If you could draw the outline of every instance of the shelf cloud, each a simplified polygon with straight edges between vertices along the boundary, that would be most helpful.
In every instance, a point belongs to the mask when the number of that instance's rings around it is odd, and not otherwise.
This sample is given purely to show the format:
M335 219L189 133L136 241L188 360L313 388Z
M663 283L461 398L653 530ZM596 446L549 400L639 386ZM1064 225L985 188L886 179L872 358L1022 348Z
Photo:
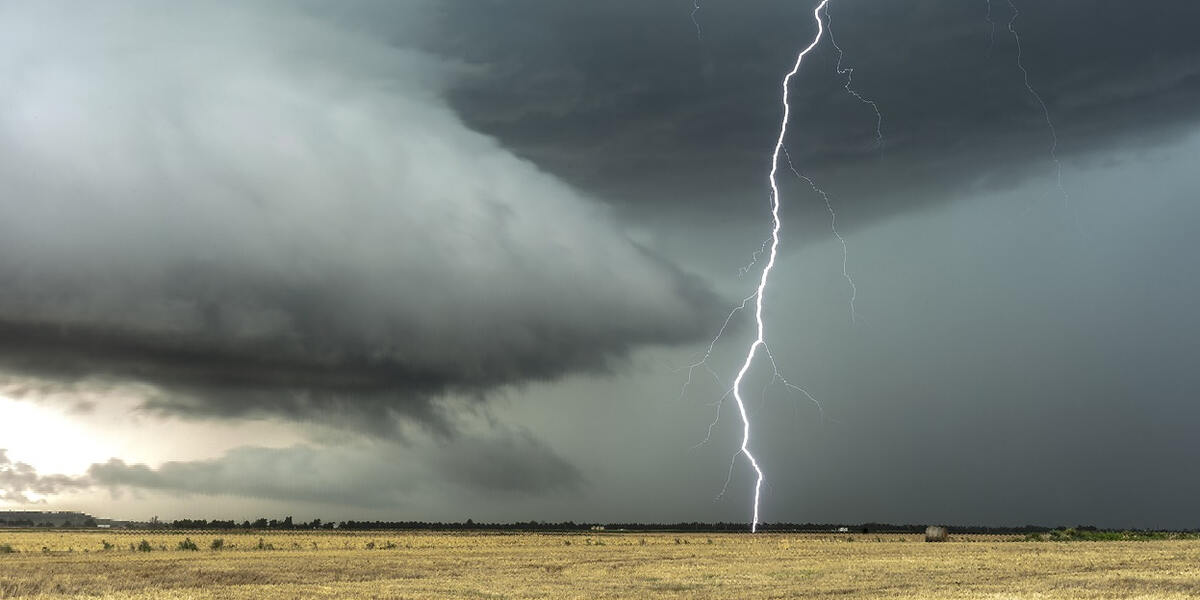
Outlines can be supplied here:
M142 382L157 388L147 405L166 412L200 417L337 415L368 425L397 414L437 424L436 398L450 392L477 396L501 386L607 369L637 345L694 341L711 321L714 298L703 283L631 241L600 204L464 125L442 96L458 67L293 8L222 3L171 4L131 1L103 8L54 2L0 7L0 208L0 370L65 383L89 379Z

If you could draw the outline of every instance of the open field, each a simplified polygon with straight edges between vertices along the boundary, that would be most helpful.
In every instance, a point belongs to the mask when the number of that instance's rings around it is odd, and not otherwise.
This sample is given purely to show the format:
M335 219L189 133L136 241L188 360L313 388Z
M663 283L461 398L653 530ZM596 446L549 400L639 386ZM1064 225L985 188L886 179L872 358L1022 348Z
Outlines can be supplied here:
M947 543L927 544L915 535L679 534L525 534L373 532L215 533L0 531L0 553L7 544L14 552L0 554L0 598L272 599L281 598L734 598L1086 599L1107 598L1180 599L1200 597L1200 540L1133 542L1025 542L1018 538L961 536ZM185 537L200 549L178 549ZM224 540L221 550L211 549L215 537ZM136 550L144 539L152 551Z

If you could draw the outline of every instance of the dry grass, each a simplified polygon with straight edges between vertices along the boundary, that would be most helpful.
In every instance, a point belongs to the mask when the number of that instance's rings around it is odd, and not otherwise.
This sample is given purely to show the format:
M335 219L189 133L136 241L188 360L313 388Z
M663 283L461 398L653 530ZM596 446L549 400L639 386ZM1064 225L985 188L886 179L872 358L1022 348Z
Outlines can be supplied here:
M787 598L932 599L983 598L996 600L1129 598L1170 600L1200 597L1200 540L1101 543L1021 542L1009 538L960 536L942 544L922 544L920 535L759 535L591 534L541 535L323 532L245 534L117 532L0 532L0 546L10 544L17 553L0 554L0 598L259 599L292 598ZM200 551L176 550L185 537L195 541ZM144 538L155 551L130 551ZM226 549L209 550L213 538L224 538ZM103 540L114 546L103 551Z

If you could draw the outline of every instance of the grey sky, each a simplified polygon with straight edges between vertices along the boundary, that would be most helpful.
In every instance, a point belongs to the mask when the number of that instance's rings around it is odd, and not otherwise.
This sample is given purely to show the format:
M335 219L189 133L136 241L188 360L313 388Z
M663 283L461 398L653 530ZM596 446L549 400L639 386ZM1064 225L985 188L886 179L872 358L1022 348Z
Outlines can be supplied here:
M114 3L101 7L0 5L0 179L8 191L0 201L0 363L4 396L57 409L92 428L110 427L106 403L136 412L144 435L182 421L201 431L285 427L296 435L196 443L195 451L95 457L95 466L64 474L46 501L120 516L250 517L246 512L395 519L745 520L750 480L740 461L718 501L740 432L730 405L715 406L748 340L745 319L737 319L704 373L681 395L689 364L753 282L737 275L767 234L766 169L780 113L778 79L813 33L810 2L704 3L698 40L687 2L358 3L338 6ZM813 53L793 88L792 158L831 194L846 239L861 321L851 325L841 252L821 198L790 176L784 180L784 247L767 302L769 344L783 374L815 395L824 410L771 381L770 367L758 365L747 388L767 480L763 517L769 521L876 521L1196 527L1190 505L1200 486L1184 474L1200 456L1196 438L1197 277L1194 273L1200 72L1200 42L1189 31L1200 12L1192 3L1164 0L1133 14L1119 2L1018 3L1024 62L1058 129L1068 200L1056 190L1047 129L1017 67L1007 2L993 2L994 44L982 3L833 1L833 28L859 90L882 109L884 144L874 147L874 113L843 90L828 40ZM10 446L1 493L11 502L42 477Z

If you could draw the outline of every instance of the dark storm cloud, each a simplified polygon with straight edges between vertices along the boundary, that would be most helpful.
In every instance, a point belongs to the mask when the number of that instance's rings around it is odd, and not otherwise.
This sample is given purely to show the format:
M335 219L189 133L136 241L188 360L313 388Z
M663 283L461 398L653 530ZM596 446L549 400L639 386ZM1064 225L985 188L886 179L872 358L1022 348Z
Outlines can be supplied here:
M8 458L6 449L0 449L0 501L25 504L46 502L43 500L31 500L27 494L50 496L70 491L78 491L89 487L89 482L83 478L75 478L62 475L39 475L32 465L21 462L14 462Z
M364 32L345 14L316 18L283 5L131 2L84 7L62 2L0 6L0 241L0 367L14 378L34 376L69 384L84 379L146 382L157 387L148 406L194 416L327 415L382 427L393 413L437 423L431 399L448 392L476 395L500 386L610 368L634 346L694 340L711 315L712 297L700 282L633 243L598 204L465 126L440 96L458 68ZM415 4L402 11L391 33L414 28L421 15Z
M294 446L286 448L243 447L234 449L215 459L168 462L156 468L141 464L128 464L118 458L90 467L88 474L93 484L100 487L156 491L189 495L224 495L285 501L300 501L369 508L387 508L402 505L414 495L428 492L431 486L447 494L465 491L475 494L543 494L575 488L582 483L580 472L527 433L511 433L506 435L457 440L421 448L383 442L354 443L334 447Z
M705 2L698 16L704 34L699 40L689 17L691 2L618 2L581 4L526 0L513 3L449 2L433 48L484 65L477 77L455 87L454 103L470 124L497 136L507 146L635 214L685 211L699 219L732 216L765 187L764 174L780 115L778 82L799 49L814 34L810 1ZM874 148L874 113L840 88L845 80L834 75L837 54L827 42L816 50L793 85L794 126L788 143L794 159L836 193L848 227L945 200L946 194L983 179L984 185L1010 185L1024 176L1046 173L1050 138L1039 109L1024 85L1008 23L1012 14L1008 2L993 1L994 44L984 2L840 0L829 5L835 35L854 71L855 88L878 103L884 114L884 148ZM1069 160L1120 138L1150 143L1175 134L1200 114L1200 40L1191 31L1200 18L1200 4L1162 1L1143 8L1108 0L1017 3L1025 66L1060 130L1060 154ZM894 192L914 192L901 204Z

